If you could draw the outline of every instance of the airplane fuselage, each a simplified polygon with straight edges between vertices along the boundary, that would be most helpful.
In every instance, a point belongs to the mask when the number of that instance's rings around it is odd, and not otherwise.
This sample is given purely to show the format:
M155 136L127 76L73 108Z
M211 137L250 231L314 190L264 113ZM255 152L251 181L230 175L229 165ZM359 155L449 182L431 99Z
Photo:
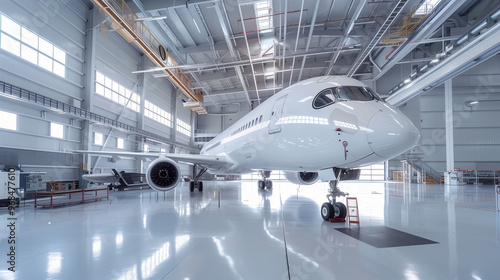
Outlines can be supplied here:
M203 147L201 154L225 156L232 164L227 167L208 168L213 173L245 173L257 170L316 171L332 167L351 168L369 165L390 159L406 151L418 141L418 131L408 119L398 110L376 97L371 100L341 99L338 94L334 101L324 107L317 106L320 93L326 90L335 90L343 87L366 88L361 82L347 77L331 76L308 79L283 90L267 100L212 140Z

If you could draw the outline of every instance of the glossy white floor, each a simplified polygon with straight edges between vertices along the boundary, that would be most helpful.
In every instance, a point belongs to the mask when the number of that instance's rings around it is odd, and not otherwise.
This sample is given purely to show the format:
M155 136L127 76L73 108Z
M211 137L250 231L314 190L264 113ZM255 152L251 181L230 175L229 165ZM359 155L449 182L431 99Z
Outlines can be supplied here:
M298 187L288 183L275 181L273 191L259 191L256 182L206 182L204 193L190 193L186 184L166 194L157 194L149 189L111 192L109 201L93 202L62 207L34 209L33 204L17 209L16 246L16 273L7 271L7 213L5 209L0 210L1 219L5 225L1 225L0 279L7 279L242 279L498 279L500 272L500 220L495 210L495 197L493 186L462 186L446 188L442 185L405 185L398 183L341 183L340 188L358 198L360 209L361 229L373 226L385 226L438 242L437 244L384 248L373 247L336 230L348 225L323 222L320 216L320 206L325 200L327 183ZM221 191L220 208L218 197Z

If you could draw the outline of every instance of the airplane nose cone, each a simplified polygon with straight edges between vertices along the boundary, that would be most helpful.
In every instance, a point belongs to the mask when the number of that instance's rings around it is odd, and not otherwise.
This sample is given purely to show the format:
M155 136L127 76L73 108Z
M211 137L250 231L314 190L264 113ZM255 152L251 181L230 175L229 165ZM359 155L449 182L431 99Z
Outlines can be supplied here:
M389 159L396 157L409 149L418 143L420 136L418 129L414 126L408 118L400 112L384 110L376 113L370 120L368 125L369 131L367 135L369 145L376 154L384 158Z

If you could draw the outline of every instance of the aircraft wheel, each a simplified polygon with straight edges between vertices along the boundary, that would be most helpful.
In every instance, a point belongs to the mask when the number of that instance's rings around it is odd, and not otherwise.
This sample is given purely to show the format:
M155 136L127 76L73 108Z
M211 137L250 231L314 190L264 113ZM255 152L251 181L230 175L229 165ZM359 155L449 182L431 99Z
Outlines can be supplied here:
M189 189L190 187L190 192L194 192L194 187L195 183L196 182L192 181L190 183Z
M258 183L259 190L260 189L265 189L265 182L263 180L259 180Z
M198 183L198 189L200 192L203 191L203 182L201 181L199 182Z
M321 214L322 218L326 221L329 221L330 218L333 218L334 212L334 206L330 203L326 202L328 203L323 203L321 207Z
M334 206L334 218L345 218L347 214L347 210L346 206L342 203L340 202L336 202Z
M265 187L270 190L271 189L273 188L273 185L272 181L268 180L266 181L265 182Z

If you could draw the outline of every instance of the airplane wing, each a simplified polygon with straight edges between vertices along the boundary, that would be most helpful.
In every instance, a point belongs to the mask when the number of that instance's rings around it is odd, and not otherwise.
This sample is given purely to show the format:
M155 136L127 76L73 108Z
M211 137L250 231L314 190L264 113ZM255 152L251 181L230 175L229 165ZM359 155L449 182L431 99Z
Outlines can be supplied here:
M150 153L128 152L99 151L77 150L71 150L75 153L95 155L107 157L121 156L125 156L143 158L155 158L166 157L176 161L179 161L189 163L196 164L209 167L225 166L234 164L225 156L205 155L186 154L160 153Z
M114 183L117 181L117 177L114 174L110 173L100 173L96 174L88 174L82 175L82 179L83 179L90 182L99 183Z

